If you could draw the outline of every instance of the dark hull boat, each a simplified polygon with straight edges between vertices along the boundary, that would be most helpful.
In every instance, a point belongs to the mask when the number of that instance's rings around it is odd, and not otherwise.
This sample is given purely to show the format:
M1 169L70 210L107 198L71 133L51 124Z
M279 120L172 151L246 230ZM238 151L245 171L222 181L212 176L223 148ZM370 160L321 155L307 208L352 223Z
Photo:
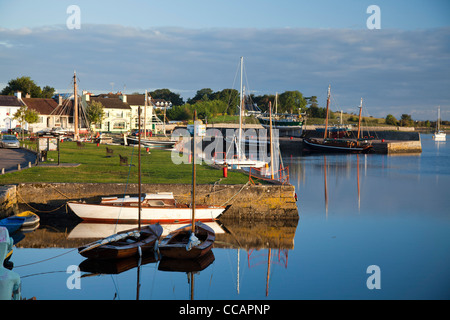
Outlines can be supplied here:
M356 141L351 140L329 139L321 139L323 140L315 139L303 139L304 147L310 151L320 152L327 153L367 153L371 150L373 146L368 143L359 143Z
M371 150L373 146L368 140L360 141L361 120L362 102L362 97L361 101L359 113L358 132L356 140L354 139L330 139L328 136L328 118L330 99L330 88L329 86L328 91L325 125L324 135L323 139L304 138L303 143L304 149L314 152L331 153L367 153Z
M162 234L163 228L158 224L143 226L140 231L138 229L134 229L118 233L106 238L99 240L78 248L79 253L83 256L89 259L98 259L103 260L118 259L122 259L140 255L145 252L154 249L154 248Z
M194 259L202 256L211 251L215 238L215 232L208 226L200 222L195 222L195 233L192 233L192 225L187 225L172 232L163 239L161 241L159 248L161 255L164 257L175 259ZM197 244L190 246L192 242L191 234L194 234L198 240Z

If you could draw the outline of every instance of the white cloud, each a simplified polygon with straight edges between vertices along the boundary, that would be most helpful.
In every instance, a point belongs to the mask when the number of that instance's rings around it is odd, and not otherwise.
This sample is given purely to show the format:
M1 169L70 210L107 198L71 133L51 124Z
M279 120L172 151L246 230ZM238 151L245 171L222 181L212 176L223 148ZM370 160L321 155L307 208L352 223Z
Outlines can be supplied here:
M450 108L450 59L449 28L410 31L388 30L308 29L285 28L281 29L242 29L222 28L200 29L166 28L141 29L116 25L83 25L80 30L68 30L64 25L24 30L0 29L0 56L3 65L0 82L4 83L19 76L28 75L40 85L49 85L60 88L65 86L69 88L73 70L77 70L82 89L94 91L109 91L111 82L115 82L115 90L125 89L131 92L144 88L177 88L184 98L192 97L198 89L207 87L217 90L232 87L239 58L244 55L249 89L260 94L299 90L306 96L317 95L320 104L324 104L328 84L332 84L332 92L339 97L340 109L350 109L357 106L362 95L371 115L384 117L386 110L397 116L417 110L430 109L440 104L443 109Z

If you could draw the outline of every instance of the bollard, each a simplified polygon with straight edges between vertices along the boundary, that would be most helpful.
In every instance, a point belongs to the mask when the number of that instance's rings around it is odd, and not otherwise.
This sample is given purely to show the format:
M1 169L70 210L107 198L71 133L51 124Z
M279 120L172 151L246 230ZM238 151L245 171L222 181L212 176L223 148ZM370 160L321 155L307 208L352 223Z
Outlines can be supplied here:
M223 169L223 177L226 178L227 178L227 171L228 167L226 166L224 166Z
M20 172L21 168L20 162L17 166L17 170L19 170Z
M5 174L5 168L2 168L1 173L2 175Z
M33 167L32 166L31 162L29 162L28 165L29 168Z

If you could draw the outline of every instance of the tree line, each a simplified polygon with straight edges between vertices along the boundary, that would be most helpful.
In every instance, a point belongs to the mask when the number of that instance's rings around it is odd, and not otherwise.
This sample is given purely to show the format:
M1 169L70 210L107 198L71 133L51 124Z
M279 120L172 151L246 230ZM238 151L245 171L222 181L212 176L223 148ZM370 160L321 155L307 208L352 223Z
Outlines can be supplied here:
M163 99L172 103L172 108L166 110L166 115L169 120L188 120L192 119L194 109L196 109L200 119L209 119L218 115L234 115L238 113L239 101L239 91L235 89L225 89L218 91L214 91L210 88L204 88L197 91L194 97L190 98L185 102L180 95L166 88L152 91L148 94L154 99ZM320 118L324 119L326 116L326 108L318 106L317 96L306 97L298 90L286 91L278 95L277 108L277 113L302 113L311 118ZM52 98L55 93L55 88L48 86L40 87L29 77L23 76L9 81L7 85L1 92L2 95L11 95L20 90L24 95L28 94L33 98ZM409 114L403 114L398 121L392 114L388 114L385 119L386 125L405 126L415 126L430 127L435 126L435 122L427 121L414 121ZM274 112L276 95L271 94L257 95L251 94L246 97L245 104L252 104L258 106L262 112L268 112L270 103ZM329 112L329 119L335 119L334 112ZM442 125L449 125L449 121L442 121Z

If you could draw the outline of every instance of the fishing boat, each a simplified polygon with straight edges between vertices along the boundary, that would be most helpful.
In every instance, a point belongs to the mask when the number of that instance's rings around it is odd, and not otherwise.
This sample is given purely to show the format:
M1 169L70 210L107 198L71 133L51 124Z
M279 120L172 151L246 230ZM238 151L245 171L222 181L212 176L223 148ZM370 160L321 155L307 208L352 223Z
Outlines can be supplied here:
M144 223L190 221L191 217L191 210L190 205L179 203L175 200L172 192L161 193L143 194L140 202L138 196L133 196L127 195L123 197L103 197L99 203L89 203L69 201L68 206L76 215L85 221L94 222L117 223L132 223L137 221L136 209L139 203L141 204L141 222ZM196 205L196 210L198 214L198 220L203 221L214 221L226 208L222 206L200 205Z
M440 107L438 107L438 116L436 126L436 130L433 136L433 139L436 141L446 141L446 133L442 130L440 128Z
M279 130L279 136L285 136L287 135L292 136L296 136L300 137L302 135L303 123L302 114L284 113L278 113L278 93L276 93L275 98L275 112L271 114L272 118L270 120L270 114L263 114L257 118L261 124L265 129L270 129L271 126L270 121L272 124L272 128Z
M303 141L304 149L314 152L333 153L368 153L373 147L370 141L366 139L360 139L361 124L362 98L361 99L359 115L359 119L357 135L357 139L349 139L345 138L337 139L332 139L328 138L328 118L330 99L330 85L328 91L326 114L324 137L322 139L318 138L304 138Z
M197 126L201 126L196 120L197 111L194 110L194 131L192 141L192 185L191 200L192 204L191 209L191 224L180 228L172 232L161 240L159 247L161 255L169 258L182 259L192 259L200 257L210 251L215 240L215 234L214 230L200 222L196 222L196 178L195 152L194 149L196 137L198 134Z
M78 248L78 252L83 256L88 258L101 260L122 259L136 256L141 257L144 252L155 248L163 231L162 227L158 224L153 224L141 227L141 204L142 200L141 193L141 148L139 148L138 155L138 201L134 211L138 218L138 228L114 234L110 236ZM140 120L141 108L138 109L139 124L140 126Z

